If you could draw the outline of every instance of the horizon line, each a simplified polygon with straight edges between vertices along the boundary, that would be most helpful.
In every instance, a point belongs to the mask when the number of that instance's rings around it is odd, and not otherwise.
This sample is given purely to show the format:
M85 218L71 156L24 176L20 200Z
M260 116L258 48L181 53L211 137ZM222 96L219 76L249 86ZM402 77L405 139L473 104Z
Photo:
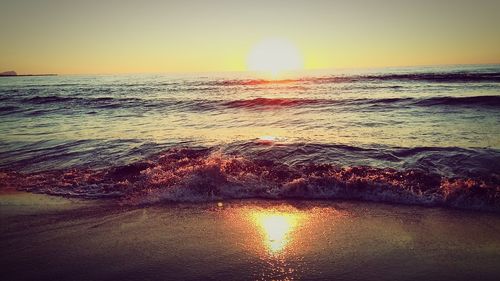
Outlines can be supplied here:
M90 75L132 75L155 74L159 74L163 75L170 74L178 75L201 74L210 74L217 73L221 74L226 73L256 73L255 71L243 70L205 70L203 71L151 71L129 72L92 72L58 73L54 72L38 73L19 73L15 76L0 76L1 77L7 77L50 76L67 76ZM426 67L441 67L464 66L487 66L500 65L500 62L494 62L492 63L463 63L441 64L401 65L379 66L353 67L337 67L319 68L305 69L290 71L285 71L285 73L291 73L332 71L345 70L380 69L397 68ZM16 71L14 70L7 70L2 72Z

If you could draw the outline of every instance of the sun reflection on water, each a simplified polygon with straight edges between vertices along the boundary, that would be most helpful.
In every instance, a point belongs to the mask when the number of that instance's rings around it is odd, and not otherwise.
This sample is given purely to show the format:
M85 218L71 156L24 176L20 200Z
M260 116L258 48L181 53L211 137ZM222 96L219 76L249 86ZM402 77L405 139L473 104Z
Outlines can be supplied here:
M234 231L234 243L235 247L251 253L252 257L257 258L254 262L255 267L254 276L255 280L300 280L302 275L307 271L314 270L304 263L304 256L313 249L318 249L318 244L315 239L310 239L323 232L325 217L330 223L342 217L343 213L330 206L326 207L315 205L310 208L298 208L287 203L280 202L269 204L260 202L256 203L246 202L242 205L229 205L224 211Z
M279 212L257 211L251 214L252 218L259 230L262 236L263 242L270 254L277 254L283 252L287 246L293 239L293 233L301 221L301 215L294 213Z

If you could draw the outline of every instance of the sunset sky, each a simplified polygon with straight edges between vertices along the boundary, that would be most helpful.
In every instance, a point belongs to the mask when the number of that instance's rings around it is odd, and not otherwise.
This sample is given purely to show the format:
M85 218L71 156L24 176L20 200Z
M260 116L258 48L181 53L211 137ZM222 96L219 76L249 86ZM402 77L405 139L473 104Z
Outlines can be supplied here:
M302 55L305 69L453 64L500 63L500 0L467 1L453 0L415 1L395 0L371 1L344 1L338 0L292 1L208 1L196 0L170 1L148 0L144 1L48 0L2 0L0 7L0 71L14 70L20 73L54 73L65 74L98 73L177 72L237 71L247 70L247 58L254 45L267 38L283 38L293 43Z

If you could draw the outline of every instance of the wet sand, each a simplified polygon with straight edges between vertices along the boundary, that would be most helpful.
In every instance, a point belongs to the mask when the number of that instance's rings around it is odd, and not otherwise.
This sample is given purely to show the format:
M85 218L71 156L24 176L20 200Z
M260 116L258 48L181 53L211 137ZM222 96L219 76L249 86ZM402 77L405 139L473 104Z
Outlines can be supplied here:
M150 206L121 206L111 201L83 201L23 193L12 192L0 194L0 280L7 280L272 280L485 280L498 280L500 276L500 218L498 214L410 206L355 202L295 201L255 201L251 200L216 203L190 204L165 204Z

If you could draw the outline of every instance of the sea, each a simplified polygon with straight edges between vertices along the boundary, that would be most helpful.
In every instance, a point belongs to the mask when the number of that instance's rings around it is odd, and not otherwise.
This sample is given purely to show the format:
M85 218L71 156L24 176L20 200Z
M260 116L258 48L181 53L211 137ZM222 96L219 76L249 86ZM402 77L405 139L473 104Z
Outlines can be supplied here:
M500 212L500 65L467 65L459 66L380 68L372 69L341 69L300 73L286 78L268 79L246 73L80 75L0 77L0 188L11 188L38 193L88 199L106 199L125 204L154 204L160 202L201 202L240 199L284 200L339 200L370 201Z

